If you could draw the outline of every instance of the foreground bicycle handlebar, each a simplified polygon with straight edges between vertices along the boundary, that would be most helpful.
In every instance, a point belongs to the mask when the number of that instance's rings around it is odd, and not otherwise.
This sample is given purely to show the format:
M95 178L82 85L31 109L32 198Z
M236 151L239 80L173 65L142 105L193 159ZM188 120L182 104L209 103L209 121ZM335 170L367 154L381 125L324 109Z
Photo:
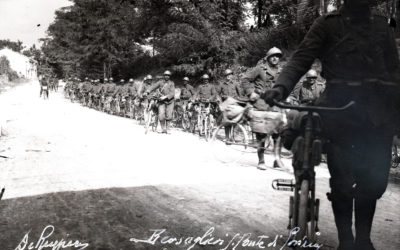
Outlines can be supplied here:
M355 104L355 102L354 101L350 101L349 103L344 106L340 107L330 107L312 106L308 106L288 105L274 100L274 105L280 108L285 109L289 109L301 111L317 112L328 111L326 112L337 111L343 111L349 108Z

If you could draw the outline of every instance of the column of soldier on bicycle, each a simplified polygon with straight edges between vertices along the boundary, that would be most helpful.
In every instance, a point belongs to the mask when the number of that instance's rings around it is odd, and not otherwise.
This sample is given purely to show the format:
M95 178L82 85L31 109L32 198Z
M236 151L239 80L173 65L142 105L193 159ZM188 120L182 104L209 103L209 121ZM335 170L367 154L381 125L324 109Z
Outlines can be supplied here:
M386 191L391 163L392 136L400 134L400 62L393 29L395 23L394 19L375 14L372 9L377 5L377 0L345 0L340 9L317 18L284 69L280 73L279 60L283 53L270 51L264 61L248 73L245 78L249 79L241 90L257 109L262 110L271 108L265 103L273 104L288 98L296 89L299 80L310 68L317 58L321 63L323 76L326 80L326 88L319 98L318 86L314 86L311 79L299 92L316 100L316 105L327 107L339 107L355 101L355 105L347 111L320 114L323 124L323 135L327 140L324 150L327 154L327 163L330 174L330 199L337 229L338 243L337 250L376 250L371 238L371 234L377 202ZM263 147L259 147L259 162L262 168L263 160ZM257 136L260 144L265 143L265 135L261 133ZM216 93L215 87L210 87L210 93ZM312 71L309 76L315 75Z
M171 72L165 71L162 78L158 78L148 75L141 82L130 79L126 83L123 78L117 83L112 77L103 80L86 78L82 81L77 78L69 78L65 86L65 94L73 101L78 101L84 105L107 113L130 117L139 120L143 119L143 110L149 103L149 99L155 95L159 96L162 104L158 114L163 133L167 133L168 129L173 118L174 105L179 106L186 112L192 112L194 108L193 103L199 102L211 104L213 117L220 117L217 103L221 103L229 97L241 100L247 100L258 111L270 111L271 107L261 98L259 94L272 87L281 69L281 59L284 53L279 49L273 46L255 67L250 69L243 73L239 82L231 69L225 69L224 78L219 83L213 82L208 74L201 75L201 84L194 88L191 80L188 76L183 77L184 85L181 89L179 99L175 95L175 84L170 80ZM318 98L324 87L322 81L317 81L318 77L316 70L310 69L303 81L299 82L289 99L303 104L309 104ZM265 143L268 138L268 134L259 131L255 133L258 146L258 168L262 170L266 169L264 157ZM230 126L225 126L226 135Z

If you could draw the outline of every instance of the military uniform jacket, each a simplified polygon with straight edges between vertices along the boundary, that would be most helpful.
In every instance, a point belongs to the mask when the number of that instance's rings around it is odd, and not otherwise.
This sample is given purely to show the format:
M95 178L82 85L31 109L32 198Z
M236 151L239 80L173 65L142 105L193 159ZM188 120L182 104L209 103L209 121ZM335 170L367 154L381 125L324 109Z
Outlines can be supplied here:
M221 82L217 90L217 92L219 95L223 100L229 97L237 98L237 97L241 96L241 93L240 86L232 81L226 79L225 81Z
M127 93L129 96L136 97L138 94L138 86L135 84L131 85L133 86L128 86L127 89Z
M381 79L396 82L400 63L392 29L388 26L386 17L371 14L371 16L357 19L343 6L339 11L321 17L316 20L292 57L278 78L275 86L280 86L286 89L287 96L298 81L310 68L316 57L322 62L322 76L327 80L326 89L317 103L318 105L335 106L341 106L346 104L351 100L355 100L357 104L351 111L342 112L344 115L336 115L336 120L332 119L332 123L339 123L346 119L355 121L351 126L366 126L367 122L376 128L390 123L390 117L399 117L398 110L392 108L399 103L393 103L397 96L388 97L392 93L386 91L387 87L380 86L369 89L365 87L352 87L345 83L354 81L365 82L366 79Z
M99 94L100 88L101 90L101 86L97 84L93 86L91 90L92 95L93 94L97 94L95 95Z
M180 99L181 98L183 100L188 100L192 98L193 96L194 98L195 92L194 87L189 84L186 84L184 88L182 88L181 93Z
M151 86L147 91L147 92L151 93L155 91L159 91L157 92L162 96L166 96L166 102L172 102L175 96L175 89L174 82L170 80L166 81L164 80L160 80Z
M213 101L217 99L217 92L214 86L209 83L205 84L202 84L198 86L196 90L196 94L195 99L206 99L211 100Z
M263 93L268 89L272 88L276 79L277 76L280 71L279 65L276 69L271 67L267 64L262 64L255 67L251 70L247 72L244 78L255 83L255 89L254 91L259 94Z
M114 95L114 94L116 90L116 84L114 83L111 83L107 84L107 85L105 90L107 95Z
M294 88L292 95L294 97L301 102L315 101L319 98L324 89L324 88L323 84L317 81L312 85L309 84L307 79L305 79L305 80L296 85Z

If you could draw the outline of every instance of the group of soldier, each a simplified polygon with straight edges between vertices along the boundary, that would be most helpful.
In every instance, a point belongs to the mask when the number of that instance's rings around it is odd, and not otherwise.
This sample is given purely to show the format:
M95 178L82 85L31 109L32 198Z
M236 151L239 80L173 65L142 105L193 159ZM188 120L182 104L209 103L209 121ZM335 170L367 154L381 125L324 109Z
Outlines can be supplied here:
M39 77L40 89L40 97L42 97L42 96L47 99L49 98L49 90L58 92L58 85L59 87L58 80L55 75L48 75L44 74Z
M328 158L328 167L331 174L331 193L330 197L338 233L339 243L338 250L375 250L370 235L377 201L384 193L388 184L388 179L391 157L391 148L393 136L399 133L400 121L399 83L400 75L400 63L392 28L388 24L387 18L375 14L370 10L377 2L373 0L344 0L344 4L339 10L320 17L315 21L297 50L282 71L280 60L283 53L277 48L271 48L263 59L255 67L244 74L241 81L235 81L233 72L228 68L225 72L225 78L218 84L210 83L210 78L206 73L201 77L202 83L194 89L188 76L183 79L185 84L181 92L181 102L185 105L194 100L217 101L224 101L227 97L244 98L257 110L268 111L275 101L296 100L301 103L309 104L315 101L318 106L342 106L355 99L356 105L345 112L320 115L324 125L324 135L328 142L325 148ZM117 87L112 78L104 80L103 84L98 80L80 82L76 80L69 80L66 87L67 92L71 97L88 94L87 102L109 112L109 105L114 97L128 95L130 99L140 103L152 94L158 93L161 104L159 108L159 116L164 132L167 130L175 100L175 84L170 80L171 72L165 71L162 79L155 81L150 75L144 79L143 84L136 84L132 79L127 86L121 79L121 84ZM260 132L257 136L258 144L259 169L264 169L264 146L267 135ZM322 73L326 81L326 89L321 93L324 88L316 71L311 69L316 58L322 63ZM355 213L355 236L352 230L353 216L353 206ZM305 80L299 83L302 75L306 75Z
M184 111L194 107L191 103L200 102L205 103L210 106L214 117L220 116L217 104L223 102L229 97L249 103L258 111L271 111L271 106L266 103L260 96L264 91L273 87L276 78L281 70L281 59L284 53L279 49L273 46L255 67L245 72L238 78L231 69L225 69L223 79L213 82L208 74L203 74L199 85L194 87L188 76L183 77L183 85L179 90L180 94L176 95L175 83L170 78L172 74L169 70L165 71L162 77L155 77L148 75L141 81L130 80L126 83L122 78L117 85L112 77L103 81L85 78L84 82L74 78L68 79L65 88L65 93L73 100L78 100L85 105L109 113L128 115L136 119L141 119L143 111L149 104L152 98L158 98L158 117L163 133L167 133L173 118L174 105L180 105ZM311 104L319 97L324 87L316 70L310 69L302 80L296 85L295 89L288 99L290 101L305 104ZM258 169L263 170L267 169L264 158L265 143L269 135L262 131L255 131L258 147ZM229 126L225 126L227 138Z

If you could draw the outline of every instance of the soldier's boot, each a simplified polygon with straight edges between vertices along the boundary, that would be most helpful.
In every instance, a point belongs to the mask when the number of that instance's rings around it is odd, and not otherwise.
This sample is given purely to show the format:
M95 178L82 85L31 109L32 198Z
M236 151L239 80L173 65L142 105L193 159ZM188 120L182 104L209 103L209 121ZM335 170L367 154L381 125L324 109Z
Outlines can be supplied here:
M332 197L332 207L335 219L335 223L337 228L338 233L339 245L337 250L354 250L354 238L352 230L352 225L353 203L353 197Z
M165 121L165 126L166 128L165 133L169 134L168 133L170 125L170 121Z
M230 126L226 126L224 127L225 133L225 143L228 145L232 144L233 140L230 134L231 127Z
M162 129L162 133L166 133L165 134L167 133L166 122L167 121L160 121L161 129Z
M355 250L375 250L370 238L371 231L376 205L376 199L366 198L358 198L358 196L355 200L355 225L356 233Z
M264 170L268 169L267 168L265 164L264 153L265 149L264 148L264 144L265 146L264 142L259 142L258 145L257 153L259 161L258 164L257 169Z

